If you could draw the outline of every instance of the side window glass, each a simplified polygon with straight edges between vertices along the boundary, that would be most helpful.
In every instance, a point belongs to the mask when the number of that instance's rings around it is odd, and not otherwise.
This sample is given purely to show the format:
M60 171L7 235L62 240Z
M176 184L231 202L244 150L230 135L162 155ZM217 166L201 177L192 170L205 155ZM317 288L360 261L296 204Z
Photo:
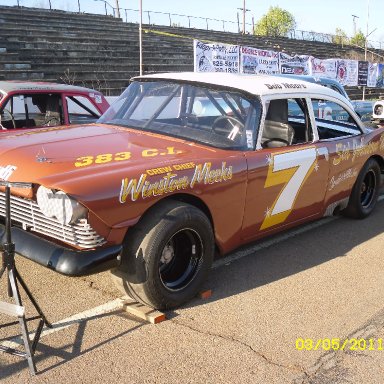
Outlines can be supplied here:
M312 140L312 136L309 117L305 101L304 99L276 99L269 102L265 120L261 137L261 145L263 148L280 147L293 145L308 142Z
M320 139L329 139L346 136L356 135L361 134L361 130L352 115L341 105L333 101L316 99L312 99L312 104L316 120L317 128Z

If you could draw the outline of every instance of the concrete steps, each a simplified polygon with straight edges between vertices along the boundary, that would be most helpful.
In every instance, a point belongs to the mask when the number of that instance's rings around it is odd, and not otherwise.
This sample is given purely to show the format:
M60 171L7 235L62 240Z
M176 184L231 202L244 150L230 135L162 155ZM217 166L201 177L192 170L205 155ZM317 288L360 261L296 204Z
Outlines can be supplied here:
M139 74L139 37L138 24L121 22L123 20L107 16L32 8L0 6L0 79L44 80L62 82L86 86L101 90L107 95L118 95L128 84L131 77ZM143 55L144 73L183 71L193 71L193 39L243 45L264 49L276 50L292 54L306 54L310 53L319 58L341 57L358 58L363 54L362 50L344 46L319 42L238 34L234 33L172 27L144 25L143 44ZM370 88L370 94L375 92Z

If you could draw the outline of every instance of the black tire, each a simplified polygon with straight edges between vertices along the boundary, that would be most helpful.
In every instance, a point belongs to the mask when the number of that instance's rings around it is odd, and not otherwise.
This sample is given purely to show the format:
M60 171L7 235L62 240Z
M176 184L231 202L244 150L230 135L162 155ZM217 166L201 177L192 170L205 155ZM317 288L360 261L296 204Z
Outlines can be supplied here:
M364 165L357 178L352 190L347 208L342 212L347 216L358 219L362 219L370 215L376 205L379 193L380 185L380 178L381 172L380 167L376 160L370 158Z
M112 270L112 277L119 289L136 300L157 309L167 309L177 307L191 299L197 294L212 264L214 253L214 237L210 221L202 211L191 205L171 200L161 202L144 215L138 224L129 231L125 240L122 255L122 262L119 268Z

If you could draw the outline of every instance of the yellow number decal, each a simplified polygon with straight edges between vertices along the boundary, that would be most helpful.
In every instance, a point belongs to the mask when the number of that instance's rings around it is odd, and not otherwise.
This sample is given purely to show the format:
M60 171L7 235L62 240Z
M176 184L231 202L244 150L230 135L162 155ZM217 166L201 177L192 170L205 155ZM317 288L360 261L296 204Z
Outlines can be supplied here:
M100 154L96 156L95 161L96 164L100 164L110 162L112 159L112 154Z
M76 167L82 167L90 165L93 163L93 156L83 156L85 157L80 157L76 159L75 166Z
M116 153L114 157L114 161L120 161L127 160L131 158L131 153L129 152L118 152L120 153Z
M304 183L315 167L317 156L315 146L301 150L276 154L271 156L267 177L265 184L265 188L282 184L284 184L284 186L271 207L267 209L265 218L260 228L262 230L278 224L283 223L291 212L299 192Z

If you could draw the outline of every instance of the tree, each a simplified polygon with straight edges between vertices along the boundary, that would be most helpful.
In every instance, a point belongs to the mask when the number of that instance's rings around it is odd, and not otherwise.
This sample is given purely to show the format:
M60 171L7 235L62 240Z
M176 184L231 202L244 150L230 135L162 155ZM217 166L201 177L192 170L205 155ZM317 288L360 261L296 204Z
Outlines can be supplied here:
M365 46L365 42L366 38L364 34L363 34L361 30L360 30L351 38L350 43L351 45L355 45L359 47L364 48Z
M254 34L259 35L264 35L278 37L287 37L289 33L293 31L296 27L296 23L295 19L293 15L287 11L277 6L273 7L270 7L268 12L263 16L255 26Z
M335 34L332 37L332 43L337 44L343 45L347 45L349 43L349 39L346 33L340 28L336 28Z

